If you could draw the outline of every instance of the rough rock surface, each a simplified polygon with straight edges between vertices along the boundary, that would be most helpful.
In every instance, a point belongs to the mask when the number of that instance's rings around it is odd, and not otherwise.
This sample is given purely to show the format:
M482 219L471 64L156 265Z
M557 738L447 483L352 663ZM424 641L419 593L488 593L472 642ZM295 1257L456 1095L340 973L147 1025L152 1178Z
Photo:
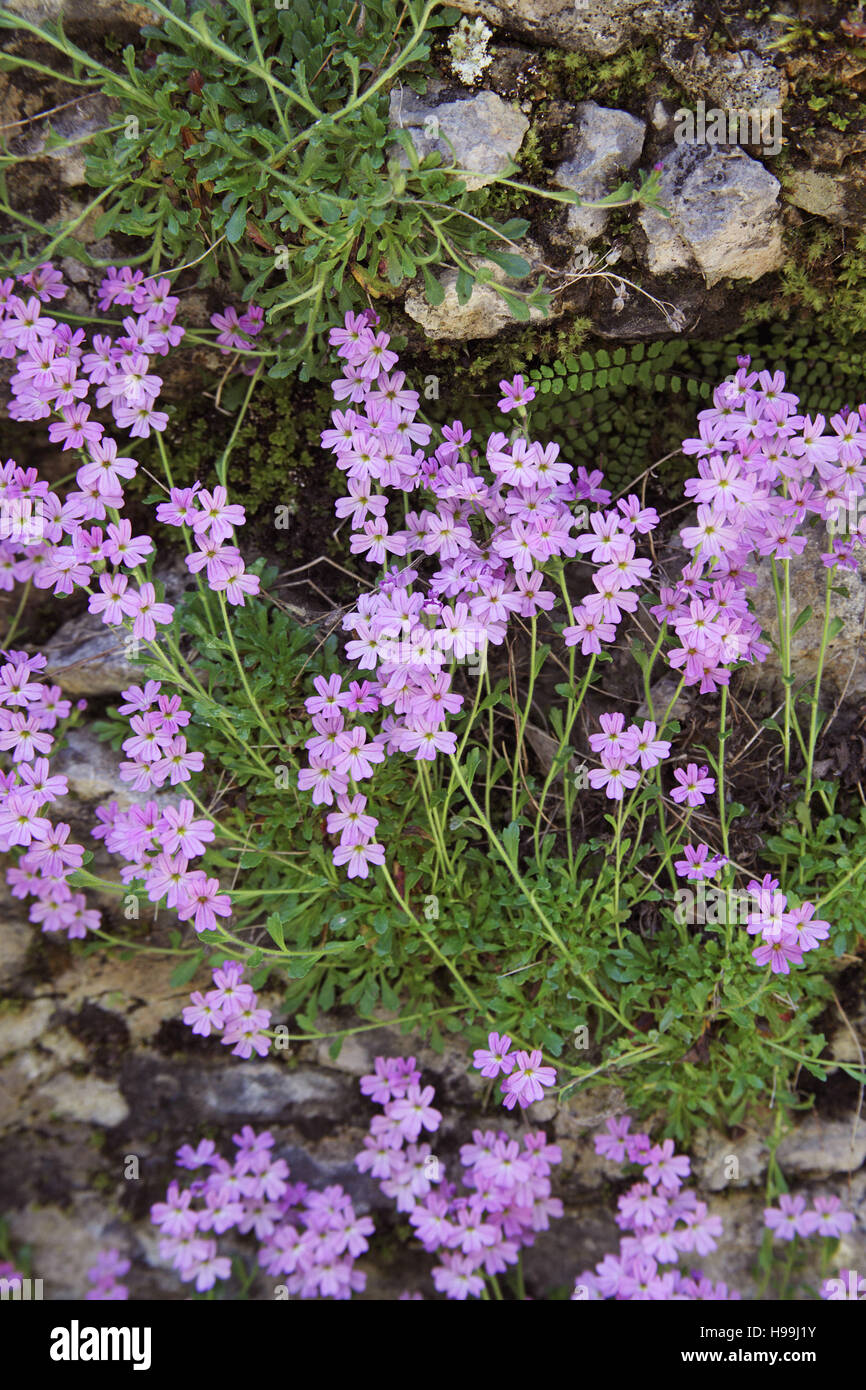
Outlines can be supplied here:
M771 62L746 48L739 48L736 53L714 53L685 40L672 38L662 44L659 55L661 61L685 92L695 99L706 99L706 105L733 111L758 111L770 113L781 108L788 91L788 83L784 73Z
M653 209L642 209L639 220L648 238L647 264L651 273L660 275L698 265L709 288L725 277L753 281L778 268L784 263L779 202L780 183L759 161L752 159L738 147L686 143L674 147L663 160L660 200L670 214L669 220Z
M393 1205L353 1163L374 1110L360 1095L358 1077L371 1070L375 1055L414 1055L444 1117L432 1147L447 1173L459 1173L459 1149L474 1129L495 1126L517 1135L520 1121L484 1102L485 1082L470 1070L460 1042L448 1042L440 1055L389 1023L351 1038L334 1059L326 1042L300 1043L248 1062L233 1057L214 1039L195 1038L178 1020L189 991L207 984L206 970L180 988L170 985L175 960L135 952L127 961L103 951L84 959L51 941L37 973L20 972L8 991L16 1001L0 1003L0 1205L7 1215L13 1242L33 1244L33 1276L44 1278L46 1299L81 1298L87 1270L98 1251L114 1245L134 1261L127 1282L133 1298L183 1298L186 1291L160 1258L157 1235L148 1218L151 1203L164 1199L178 1145L211 1135L223 1153L231 1154L231 1135L244 1123L270 1130L295 1179L320 1187L338 1182L350 1193L359 1213L371 1213L378 1232L360 1266L369 1276L364 1299L394 1298L407 1287L431 1296L430 1259L401 1235ZM608 1084L558 1103L549 1099L534 1106L532 1121L560 1145L564 1159L555 1171L554 1193L564 1201L564 1217L539 1235L525 1262L529 1291L538 1298L573 1281L619 1245L611 1183L620 1182L620 1169L595 1155L592 1136L624 1108L621 1090ZM749 1296L765 1198L766 1147L759 1135L730 1136L708 1131L692 1147L695 1188L724 1222L725 1241L701 1263L713 1279L723 1279ZM810 1113L784 1141L781 1157L797 1191L838 1194L859 1221L839 1258L856 1268L866 1245L866 1136L853 1113L829 1120ZM273 1298L273 1283L262 1274L254 1287L255 1297ZM321 1030L345 1027L353 1020L322 1018ZM279 1017L279 996L262 1000ZM38 947L47 944L31 927Z
M530 124L526 117L494 92L482 91L470 97L437 103L420 98L408 88L400 86L392 89L390 96L390 118L392 127L407 129L420 159L437 150L444 166L454 163L470 172L464 181L468 190L481 188L503 173L517 153ZM408 168L408 154L400 148L399 159Z
M412 291L407 295L404 307L407 314L422 326L430 339L470 339L494 337L506 327L512 327L515 321L504 299L491 285L476 282L467 303L460 305L457 293L458 271L448 268L436 277L445 295L441 304L434 307L423 293ZM530 281L513 279L500 267L489 261L476 259L470 262L478 269L488 270L495 282L524 294ZM525 243L518 248L531 265L537 262L537 247ZM541 310L532 307L529 318L534 322L547 321ZM554 318L563 311L554 305L547 319Z
M810 166L797 166L788 170L781 176L786 200L796 207L838 225L860 228L866 227L866 169L863 152L848 160L842 169L814 168Z
M558 43L564 48L583 51L599 57L610 57L630 42L642 36L689 35L695 27L695 7L687 0L582 0L578 5L572 0L457 0L458 8L469 14L480 14L491 23L512 28L540 41Z
M574 154L556 169L553 182L559 187L571 190L587 201L598 200L612 191L619 179L632 171L640 160L646 127L644 122L622 111L602 107L593 102L582 102L574 108L578 132ZM588 242L602 234L611 214L611 209L596 208L568 207L568 225L579 242Z
M861 560L859 572L838 571L832 588L841 592L831 593L831 617L841 617L845 626L828 644L824 663L824 681L841 695L844 690L849 700L862 699L866 692L866 661L863 650L864 628L866 624L866 561ZM825 546L808 545L803 554L790 560L792 622L807 608L812 608L812 616L792 637L792 667L799 680L813 679L818 666L825 602L826 570L821 561L819 550L829 548L829 537ZM764 628L774 633L777 629L775 596L770 563L765 559L757 565L758 585L752 592L753 610ZM780 680L781 668L777 657L772 652L766 662L753 670L763 684ZM748 668L744 675L748 676L754 668Z

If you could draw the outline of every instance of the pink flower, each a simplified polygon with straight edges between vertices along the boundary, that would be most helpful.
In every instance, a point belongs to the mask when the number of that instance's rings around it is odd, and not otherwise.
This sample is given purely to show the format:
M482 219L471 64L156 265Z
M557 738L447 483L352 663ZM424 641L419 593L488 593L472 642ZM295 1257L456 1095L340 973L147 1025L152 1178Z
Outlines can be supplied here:
M498 407L504 413L508 413L512 408L524 406L532 401L535 397L536 392L533 386L527 386L522 375L516 375L511 382L504 379L499 382L500 388L503 392L503 396L498 403Z
M480 1071L482 1076L486 1078L495 1078L501 1070L506 1075L511 1072L515 1064L515 1057L510 1055L511 1039L508 1035L501 1035L492 1031L488 1036L488 1049L475 1049L473 1066Z
M792 1196L788 1194L782 1194L779 1199L779 1208L772 1207L764 1209L764 1222L766 1227L773 1231L774 1235L785 1240L792 1240L795 1236L808 1237L815 1233L818 1228L820 1217L817 1212L806 1212L806 1198L801 1195Z
M705 765L700 767L690 762L685 770L674 768L674 778L679 784L671 793L672 799L677 802L686 802L690 806L703 805L706 799L715 789L715 780L708 775L708 770Z
M554 1068L541 1065L543 1055L539 1049L530 1053L521 1050L516 1053L514 1070L502 1084L501 1089L505 1097L503 1103L507 1109L513 1109L518 1102L521 1108L525 1108L534 1101L542 1099L544 1094L544 1087L554 1085L556 1080L556 1072Z
M590 770L589 775L590 784L595 790L604 788L608 797L617 800L623 800L625 790L633 790L640 780L640 773L628 767L624 754L607 752L601 755L602 767Z
M184 889L183 906L178 906L177 915L182 922L192 917L195 930L200 933L204 931L215 930L217 926L216 916L226 917L231 915L231 902L228 894L221 893L218 879L208 878L204 872L197 872L188 879Z

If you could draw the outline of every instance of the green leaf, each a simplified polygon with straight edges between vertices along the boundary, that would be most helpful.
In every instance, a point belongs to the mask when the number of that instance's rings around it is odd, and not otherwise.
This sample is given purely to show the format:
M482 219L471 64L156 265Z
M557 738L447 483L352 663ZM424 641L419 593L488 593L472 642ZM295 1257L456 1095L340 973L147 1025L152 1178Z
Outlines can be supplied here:
M513 821L502 831L501 839L505 850L512 863L516 865L518 853L520 830L517 822Z
M426 296L429 302L433 307L437 307L441 305L445 298L445 291L439 282L431 273L427 266L423 265L422 270Z
M177 988L184 986L190 982L197 972L202 963L204 955L204 951L197 951L195 955L179 964L170 977L170 987Z
M497 285L497 291L508 307L514 319L519 322L529 322L531 317L530 311L527 305L522 299ZM556 379L552 384L554 390L562 388L562 379Z
M513 253L488 250L486 254L488 259L505 271L511 278L518 279L526 277L531 272L531 264L523 257Z
M235 209L225 228L226 239L232 244L236 244L245 233L247 218L247 204L241 201Z
M456 292L459 307L463 307L468 303L471 296L474 284L474 277L461 267L458 273L456 285Z
M267 917L265 925L269 934L279 949L284 949L285 943L284 927L282 922L277 914L271 914Z
M794 622L791 629L791 636L795 635L811 618L813 614L813 610L811 606L807 606L799 613Z

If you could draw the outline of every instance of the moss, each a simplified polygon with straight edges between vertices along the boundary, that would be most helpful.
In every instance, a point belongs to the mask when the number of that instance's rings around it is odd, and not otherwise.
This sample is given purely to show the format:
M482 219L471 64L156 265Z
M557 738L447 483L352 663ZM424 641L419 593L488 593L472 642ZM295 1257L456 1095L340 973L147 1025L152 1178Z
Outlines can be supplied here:
M595 57L579 52L564 53L557 49L546 50L544 56L545 63L560 79L563 97L575 101L593 100L602 105L628 106L643 104L648 89L663 78L658 65L656 45L648 41L645 45L630 48L611 58L601 62Z
M333 498L338 494L333 472L326 464L320 438L334 401L326 384L265 380L258 383L232 449L227 473L230 496L245 505L247 521L243 536L245 544L281 564L300 564L334 549L331 537L334 529ZM188 404L171 405L169 425L163 437L175 487L186 487L199 479L205 487L216 482L215 467L232 434L239 400L227 400L235 408L228 414L215 413L209 401L195 398ZM159 452L143 443L138 454L143 465L129 490L138 503L156 500L159 495L147 473L161 480L163 473ZM285 508L289 518L303 513L303 525L279 528L277 508ZM176 543L177 533L166 527L163 533L166 545Z

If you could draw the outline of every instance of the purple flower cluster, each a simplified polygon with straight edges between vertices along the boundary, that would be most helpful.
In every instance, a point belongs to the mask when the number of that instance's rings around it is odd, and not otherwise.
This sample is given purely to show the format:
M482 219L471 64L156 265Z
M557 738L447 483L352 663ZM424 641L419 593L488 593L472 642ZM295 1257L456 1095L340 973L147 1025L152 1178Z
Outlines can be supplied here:
M130 577L154 552L150 536L133 536L130 522L117 516L124 506L123 486L138 470L137 460L122 455L115 441L90 411L110 408L116 427L142 439L167 428L168 414L155 408L163 379L150 370L153 355L165 356L185 333L174 321L178 303L166 278L144 278L142 271L110 268L99 289L102 310L118 305L133 310L122 322L122 335L94 334L88 353L84 334L44 313L44 303L67 293L58 272L48 263L18 281L32 294L17 295L13 277L0 282L0 356L16 359L9 413L14 420L35 421L52 417L48 437L64 449L82 449L86 458L76 472L77 487L62 499L30 469L25 472L10 459L0 470L0 499L14 523L5 522L0 547L0 583L8 589L23 579L62 595L83 587L90 594L89 609L107 624L128 626L136 639L154 641L157 627L171 622L173 607L158 601L154 585L137 572L134 585ZM186 561L193 574L204 568L211 588L224 590L230 602L243 604L244 594L258 592L258 578L246 575L238 550L226 542L234 526L244 523L243 507L228 505L224 487L208 493L197 482L191 489L175 491L157 513L160 520L191 527L197 549Z
M796 1236L807 1238L814 1236L837 1238L850 1232L854 1225L854 1215L842 1209L840 1198L835 1196L815 1197L812 1210L807 1210L807 1199L801 1194L796 1195L782 1194L779 1199L779 1206L766 1208L764 1212L764 1224L779 1239L790 1241Z
M722 1234L722 1223L692 1191L682 1187L691 1170L689 1158L676 1153L672 1139L654 1146L646 1133L630 1133L630 1118L608 1120L606 1134L595 1136L596 1153L617 1163L638 1164L643 1177L619 1198L617 1224L629 1234L621 1240L618 1255L608 1254L594 1269L578 1275L572 1298L629 1301L738 1300L741 1295L722 1284L715 1285L699 1270L682 1271L679 1263L685 1255L706 1255L716 1249L717 1240Z
M177 806L161 806L154 800L133 804L123 812L115 801L96 810L97 824L91 832L95 839L104 839L106 850L125 859L120 875L125 884L142 883L149 902L162 902L176 913L180 921L191 920L197 933L217 929L217 918L231 916L231 897L222 891L218 880L191 866L216 836L210 819L196 817L195 801L182 797ZM191 773L203 770L203 754L189 751L180 730L191 718L180 706L180 697L161 695L161 682L149 679L144 687L132 686L122 692L124 702L118 712L130 717L131 735L122 745L131 758L121 763L120 777L140 793L169 782L173 786L189 781Z
M354 788L388 756L402 752L425 762L456 751L456 735L444 728L447 716L460 711L464 698L451 690L453 663L479 657L488 643L503 644L510 614L531 618L554 607L554 593L544 587L543 563L576 553L574 502L610 500L598 486L602 474L577 471L558 459L558 447L494 432L487 441L484 464L470 447L472 434L458 419L442 429L443 441L428 455L431 428L417 420L419 394L406 388L387 334L374 332L376 316L369 312L346 315L344 327L332 329L330 340L346 364L332 391L340 404L321 440L346 478L347 495L336 503L337 516L351 519L351 552L386 568L343 621L347 659L376 678L356 683L345 693L338 676L311 709L316 736L308 742L309 766L300 773L299 787L312 792L314 804L338 805L340 817L360 815L367 803ZM349 876L367 877L370 865L384 862L384 848L372 839L377 822L372 816L348 825L335 817L328 833L342 833L333 860L348 867ZM517 377L503 399L503 410L532 398ZM381 713L380 728L371 738L365 725L347 722L349 714ZM385 513L392 498L401 502L403 526L393 531ZM405 499L412 493L421 494L418 510L406 510ZM388 567L391 556L405 563Z
M660 522L655 508L644 508L636 495L618 501L615 508L592 513L589 518L591 532L577 537L576 548L597 567L590 573L595 592L584 598L573 613L574 622L564 628L563 635L566 646L573 647L579 645L583 656L599 655L603 643L613 642L619 626L626 614L634 613L638 606L637 589L651 577L651 560L637 557L635 536L649 534ZM592 492L588 500L609 501L609 495Z
M237 1150L232 1163L219 1155L212 1140L202 1140L196 1149L184 1144L177 1154L178 1166L191 1171L209 1170L184 1189L175 1180L168 1187L165 1201L152 1205L151 1220L161 1231L160 1255L171 1262L184 1282L195 1281L195 1288L204 1292L231 1275L231 1259L218 1253L217 1237L232 1229L242 1234L253 1233L259 1243L258 1264L273 1277L284 1279L289 1293L304 1298L347 1299L365 1287L366 1275L354 1268L354 1261L369 1248L367 1238L375 1230L369 1217L358 1217L347 1194L336 1184L319 1193L302 1182L291 1184L288 1164L271 1153L275 1138L267 1131L258 1134L248 1125L232 1137Z
M756 903L756 910L748 915L746 930L751 936L761 935L762 943L751 954L761 967L769 963L773 974L790 974L790 964L802 964L804 953L817 948L830 934L829 922L814 917L816 906L808 902L795 909L788 908L787 895L779 891L779 881L767 874L760 883L756 880L749 881L748 890Z
M206 1037L219 1033L222 1044L232 1047L233 1055L250 1058L254 1050L260 1057L267 1054L272 1041L265 1031L270 1025L271 1011L259 1007L258 999L251 985L243 981L243 965L234 961L225 961L223 965L212 971L213 988L206 995L197 990L190 995L191 1004L183 1009L183 1021L192 1028L193 1033Z
M233 537L234 528L245 524L245 511L242 505L228 502L227 488L219 485L209 492L197 481L189 488L171 488L169 502L157 504L156 516L160 522L191 531L191 538L196 548L186 558L186 565L192 574L204 573L208 587L215 592L222 592L230 604L245 607L245 596L254 596L261 590L258 576L247 572L239 548L229 542Z
M601 732L589 735L590 748L600 756L601 767L590 769L589 784L596 790L604 789L608 799L622 801L626 791L632 791L638 786L642 772L660 765L670 752L671 742L657 737L657 725L647 720L642 726L632 724L626 728L624 715L618 711L600 715ZM671 793L672 800L692 807L703 804L716 785L706 766L689 763L685 769L675 768L673 774L676 784ZM717 862L716 873L722 865Z
M715 389L712 407L699 413L699 437L684 441L683 451L697 459L699 475L686 481L684 493L698 504L696 524L681 529L681 539L692 557L673 589L662 589L654 616L674 629L680 644L667 654L670 665L684 674L686 685L699 684L703 694L729 683L731 662L764 660L769 649L759 641L760 628L748 608L748 590L758 582L749 566L754 556L790 559L803 551L809 538L800 530L808 516L836 526L866 485L866 405L832 416L828 433L825 417L798 414L799 398L788 390L782 372L750 372L750 357L741 357L735 376ZM866 544L866 528L854 528L849 542L836 542L824 563L856 566L851 547Z
M0 588L26 581L60 595L86 589L89 610L111 626L124 626L138 642L155 643L158 629L172 622L173 606L158 600L155 586L139 569L154 555L153 541L118 515L124 504L123 484L135 475L138 466L90 415L89 393L98 411L110 407L116 425L141 438L166 427L167 416L154 408L163 381L150 370L153 354L165 355L185 334L173 320L179 303L166 279L145 278L141 271L110 268L98 291L101 310L130 309L118 337L96 334L87 353L84 334L45 314L43 306L67 293L59 273L48 263L27 275L0 282L0 355L16 359L10 416L21 421L54 417L48 435L65 449L81 449L86 457L76 473L77 489L61 497L31 469L24 471L10 459L0 470ZM19 845L28 851L8 877L17 894L39 896L30 916L50 932L64 928L79 937L100 921L68 887L67 876L82 863L82 847L65 844L69 826L52 827L39 808L67 791L63 779L49 778L44 757L54 740L47 731L70 712L59 691L28 679L46 660L12 652L0 696L0 746L10 750L17 766L2 786L0 830L6 849ZM143 881L150 901L165 901L199 931L211 930L232 909L217 880L190 866L215 836L209 821L195 819L193 801L160 812L152 800L121 813L115 802L100 811L94 835L126 859L124 882ZM208 491L197 482L190 489L173 489L156 511L159 520L192 532L188 569L237 606L259 591L259 577L246 573L233 531L245 521L244 507L229 503L224 486ZM203 768L203 754L189 750L183 730L191 719L178 697L162 694L158 680L123 692L131 728L119 774L138 793L185 783ZM260 314L252 306L246 329L253 334Z
M220 346L220 353L225 356L234 351L249 351L253 345L253 340L261 333L264 322L264 309L252 303L240 317L232 306L228 306L223 313L216 313L210 317L211 324L218 329L216 341ZM256 369L255 363L242 362L239 369L246 375L252 375Z
M504 1096L503 1105L509 1110L519 1105L521 1109L527 1108L532 1102L543 1098L545 1087L554 1086L556 1079L555 1068L542 1065L542 1053L538 1050L528 1053L524 1051L511 1052L511 1037L493 1032L488 1035L488 1048L475 1050L473 1065L488 1080L498 1076L501 1070L505 1077L500 1089Z
M473 1142L461 1147L464 1193L444 1178L444 1168L427 1143L418 1143L422 1129L435 1134L442 1116L431 1104L435 1095L433 1086L423 1087L414 1059L376 1057L374 1072L361 1078L361 1093L383 1107L383 1113L374 1117L355 1165L379 1180L382 1193L395 1200L398 1211L405 1212L425 1250L439 1255L440 1261L431 1272L436 1289L454 1301L479 1296L485 1287L484 1275L495 1276L517 1263L520 1249L533 1245L536 1232L548 1229L550 1218L562 1216L562 1202L551 1196L550 1171L562 1158L558 1147L548 1144L543 1132L524 1134L522 1146L503 1131L473 1131Z
M71 715L71 702L62 699L59 687L46 685L37 678L47 663L44 655L29 656L20 650L0 653L6 659L0 670L0 747L12 755L13 767L0 775L0 853L22 848L17 864L7 870L7 881L15 898L35 898L28 917L45 932L66 931L70 939L84 937L88 931L99 926L101 913L87 908L84 894L74 892L68 880L83 864L84 848L70 839L70 825L64 822L53 823L44 812L52 802L68 794L67 778L51 772L48 755L56 742L51 730Z
M117 1281L130 1270L130 1261L122 1257L117 1249L113 1248L98 1255L95 1263L87 1272L87 1278L92 1286L85 1295L86 1301L128 1301L129 1293L128 1287Z

